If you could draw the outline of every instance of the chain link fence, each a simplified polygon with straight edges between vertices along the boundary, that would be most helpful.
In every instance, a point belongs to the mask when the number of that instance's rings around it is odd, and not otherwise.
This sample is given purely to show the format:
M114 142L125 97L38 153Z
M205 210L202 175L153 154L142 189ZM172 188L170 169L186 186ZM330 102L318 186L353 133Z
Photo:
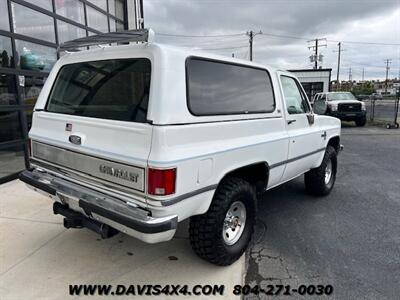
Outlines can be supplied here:
M399 128L399 124L400 120L398 119L399 105L399 98L393 98L389 99L376 100L368 99L362 100L365 102L367 111L367 117L370 122L377 125L382 125L388 128L393 128L391 127Z

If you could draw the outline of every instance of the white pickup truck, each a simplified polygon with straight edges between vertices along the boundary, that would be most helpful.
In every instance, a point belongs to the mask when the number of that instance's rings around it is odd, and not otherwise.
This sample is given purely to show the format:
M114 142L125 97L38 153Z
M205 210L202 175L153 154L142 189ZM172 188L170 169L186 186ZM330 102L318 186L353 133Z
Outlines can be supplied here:
M327 106L326 114L337 118L344 121L354 121L357 126L365 126L367 122L366 113L366 106L364 102L357 100L355 96L350 92L326 92L322 93L317 93L314 97L313 103L325 101Z
M66 45L79 47L93 45L97 37L104 43L126 40L127 35L143 37L138 44L112 46L66 54L55 64L42 90L34 110L32 127L29 134L31 148L30 169L21 173L20 179L33 189L50 197L54 201L53 212L64 216L64 225L68 228L88 228L100 233L103 239L121 231L148 243L168 241L173 237L179 222L191 218L189 227L191 246L200 257L218 265L229 265L241 256L250 242L256 218L257 197L267 190L305 173L305 189L316 196L327 195L334 186L337 168L337 155L340 149L340 121L332 117L314 114L301 85L293 74L257 63L150 42L151 31L143 30L94 36L73 41ZM314 109L323 114L326 107L317 105Z

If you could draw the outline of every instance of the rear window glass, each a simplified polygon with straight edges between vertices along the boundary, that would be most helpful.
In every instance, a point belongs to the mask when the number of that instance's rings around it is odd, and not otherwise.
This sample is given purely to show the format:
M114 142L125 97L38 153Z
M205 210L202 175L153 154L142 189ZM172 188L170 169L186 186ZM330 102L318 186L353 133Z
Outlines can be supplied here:
M66 65L61 68L58 74L48 100L47 111L57 113L88 117L125 121L142 122L146 122L149 95L151 71L151 64L150 60L143 58L137 59L120 59L85 62Z
M188 106L192 114L197 115L208 115L241 114L270 112L274 111L275 105L274 97L271 80L269 74L266 70L248 67L240 65L194 58L189 58L187 62L187 74Z

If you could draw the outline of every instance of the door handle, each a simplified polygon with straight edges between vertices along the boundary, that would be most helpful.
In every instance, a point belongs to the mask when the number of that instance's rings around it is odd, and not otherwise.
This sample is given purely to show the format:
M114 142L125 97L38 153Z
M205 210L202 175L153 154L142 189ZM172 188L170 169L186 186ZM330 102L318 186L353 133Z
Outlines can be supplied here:
M297 121L295 120L297 119L290 119L292 120L287 120L287 124L289 125Z

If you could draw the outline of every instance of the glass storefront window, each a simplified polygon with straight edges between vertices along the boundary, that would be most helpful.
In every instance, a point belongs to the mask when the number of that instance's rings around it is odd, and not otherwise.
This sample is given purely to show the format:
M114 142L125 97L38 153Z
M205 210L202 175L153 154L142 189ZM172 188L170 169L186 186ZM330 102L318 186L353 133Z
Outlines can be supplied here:
M125 30L124 28L124 24L122 22L116 21L116 31L121 31Z
M110 18L110 32L116 32L116 21L114 19Z
M41 71L49 72L53 66L57 59L56 53L56 49L49 47L36 44L20 40L16 40L16 49L18 56L18 61L17 65L22 69Z
M13 59L12 52L11 39L7 37L3 36L0 36L0 67L12 67L13 65Z
M21 103L24 105L29 105L34 106L47 78L45 77L40 77L24 76L24 85L21 90Z
M16 33L22 34L31 37L51 42L55 42L55 34L53 18L46 15L23 6L12 2L12 10L14 25L14 29Z
M117 0L115 0L115 16L120 19L123 20L124 20L124 15L125 7L123 1Z
M65 0L61 1L56 1L55 3L56 9L56 13L76 22L83 24L84 24L85 20L84 15L84 10L83 3L79 1L75 0Z
M26 1L43 8L52 12L53 11L52 6L52 0L24 0Z
M43 77L39 77L25 76L25 81L24 79L25 85L21 88L21 92L22 104L27 105L31 106L30 107L29 109L25 110L25 118L26 116L28 131L31 127L32 121L32 117L34 105L35 105L40 93L47 78Z
M16 89L15 76L13 75L4 74L0 74L0 107L3 105L16 105L17 103L17 93Z
M107 11L107 0L90 0L88 1L100 8L104 10L105 11Z
M57 20L58 33L59 37L59 43L62 43L66 41L71 40L78 38L85 37L86 35L86 30L78 27L59 20Z
M10 30L9 23L8 10L7 1L3 1L5 0L1 1L0 2L0 29L8 31Z
M108 0L109 9L109 13L113 15L115 15L115 4L116 6L115 1L117 0Z
M16 173L25 169L24 151L24 147L21 145L17 146L15 146L10 148L2 149L0 151L0 178L3 177Z
M22 134L20 120L18 111L1 111L0 109L0 143L14 140L21 139L22 138Z
M86 9L87 12L88 26L102 32L108 32L108 23L107 16L102 13L91 7L87 6Z
M47 75L57 60L57 51L56 38L60 44L66 41L95 34L93 31L104 32L112 32L124 30L126 7L126 0L0 0L0 30L4 34L0 34L0 66L4 72L0 74L0 181L9 175L17 173L25 168L25 160L27 148L24 140L26 127L31 128L33 108L44 85ZM9 141L13 145L18 145L10 148ZM90 47L82 47L83 51ZM59 55L63 54L62 50Z

